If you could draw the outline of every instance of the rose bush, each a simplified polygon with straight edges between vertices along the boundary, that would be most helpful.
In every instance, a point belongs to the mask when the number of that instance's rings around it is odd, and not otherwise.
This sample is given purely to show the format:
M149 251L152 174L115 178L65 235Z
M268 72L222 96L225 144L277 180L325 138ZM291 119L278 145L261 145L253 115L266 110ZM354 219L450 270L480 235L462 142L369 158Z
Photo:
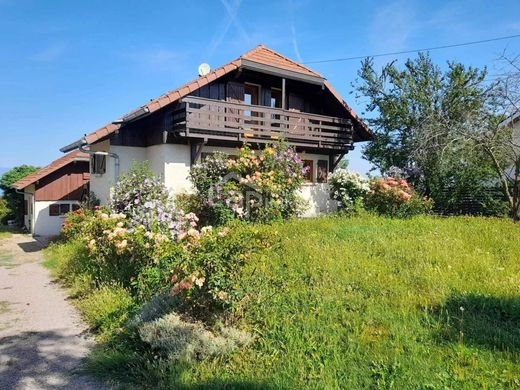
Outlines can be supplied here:
M222 154L217 154L210 156L203 162L193 167L189 174L196 191L196 195L203 212L212 223L221 224L233 219L266 222L278 219L284 219L298 214L301 207L301 201L298 196L297 191L303 183L306 170L300 157L294 150L282 142L267 146L258 152L253 151L248 145L244 145L239 151L237 158L230 158Z
M347 170L348 169L338 168L328 176L328 183L330 187L330 195L332 199L339 201L343 208L348 211L355 211L356 208L362 207L362 202L367 193L370 191L369 181L363 177L358 173Z
M365 199L365 205L368 210L373 211L381 215L400 217L407 217L420 214L425 214L430 213L433 205L430 199L424 198L417 194L405 179L396 179L392 177L373 179L370 185L370 190Z

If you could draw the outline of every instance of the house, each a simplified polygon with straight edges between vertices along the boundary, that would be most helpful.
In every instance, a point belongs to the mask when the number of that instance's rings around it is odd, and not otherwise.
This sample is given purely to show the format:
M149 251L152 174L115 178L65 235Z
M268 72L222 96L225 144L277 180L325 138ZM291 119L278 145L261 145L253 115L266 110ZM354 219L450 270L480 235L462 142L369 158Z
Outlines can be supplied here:
M59 235L65 214L78 208L80 202L89 192L89 155L76 150L54 161L45 167L15 182L12 186L24 195L24 227L35 236L54 236Z
M500 126L508 127L512 129L512 134L513 144L516 145L520 145L520 111L516 111L516 112L500 124L502 125Z
M154 172L161 177L173 194L190 190L188 175L190 168L208 154L220 151L233 155L245 141L258 149L267 143L282 139L295 147L310 168L306 183L300 191L309 204L306 216L329 211L335 207L335 202L330 201L326 181L327 173L333 170L342 157L352 149L355 142L371 140L372 134L369 129L325 79L318 73L260 44L231 62L212 71L202 71L199 78L165 94L61 149L64 153L78 148L91 155L91 177L90 188L104 204L109 199L110 189L116 182L120 172L127 170L134 160L141 161L148 160Z

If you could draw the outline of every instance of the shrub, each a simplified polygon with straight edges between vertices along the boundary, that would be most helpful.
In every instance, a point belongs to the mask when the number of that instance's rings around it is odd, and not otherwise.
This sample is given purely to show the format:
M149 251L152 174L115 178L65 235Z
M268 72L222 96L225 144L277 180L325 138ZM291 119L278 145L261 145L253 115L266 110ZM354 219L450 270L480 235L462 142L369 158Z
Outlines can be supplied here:
M193 167L190 173L190 178L195 188L200 205L204 210L201 215L208 217L208 221L212 224L223 224L232 219L237 218L249 221L260 221L264 222L287 218L298 213L300 204L297 192L303 182L306 170L298 154L284 143L281 142L267 146L256 154L247 144L240 148L238 157L234 160L220 153L209 157L203 162Z
M338 168L328 176L328 182L330 186L330 194L331 198L337 200L346 211L353 211L357 208L360 207L363 199L370 190L370 186L368 180L364 178L359 174L346 169Z
M113 191L110 202L110 212L117 214L124 214L128 220L129 227L142 227L147 230L169 235L174 239L183 229L194 227L198 219L195 215L190 213L185 215L182 211L176 209L167 189L160 179L154 176L147 163L134 164L131 169L120 178Z
M6 220L8 216L12 214L12 212L8 205L6 200L2 197L0 197L0 224L6 223Z
M226 309L233 309L237 307L243 297L243 293L238 280L242 268L252 257L261 253L272 246L276 239L274 234L268 234L263 230L240 223L235 223L228 227L213 231L204 229L199 240L190 245L188 249L183 252L183 256L174 263L174 267L170 269L171 293L178 298L178 309L196 318L207 320Z
M391 177L374 179L370 184L371 190L367 195L365 201L365 205L369 211L373 211L381 215L400 217L409 217L415 215L429 213L433 205L430 199L423 198L416 194L412 188L405 179L395 179Z
M89 262L91 266L89 269L97 285L116 282L128 288L133 286L140 272L147 267L152 267L162 258L168 255L172 249L177 245L177 241L172 240L168 234L146 230L144 226L131 227L130 223L124 214L108 214L98 209L92 218L88 219L83 225L84 229L82 240L88 251ZM193 227L189 231L197 232Z
M198 322L191 322L181 318L177 313L170 313L161 318L149 323L143 324L139 329L139 333L141 340L147 343L155 351L167 357L173 361L184 361L188 362L206 359L218 356L224 356L229 354L238 348L250 344L252 340L251 336L244 332L234 329L224 328L218 335L206 330L202 324Z
M84 208L80 208L67 214L65 219L62 225L61 231L61 235L64 239L68 240L80 236L83 228L83 226L86 220L93 215L93 212L88 209Z
M95 290L87 297L79 301L78 305L87 323L92 329L100 331L101 334L112 332L121 327L127 319L133 308L134 302L129 292L122 287L114 286L105 286Z

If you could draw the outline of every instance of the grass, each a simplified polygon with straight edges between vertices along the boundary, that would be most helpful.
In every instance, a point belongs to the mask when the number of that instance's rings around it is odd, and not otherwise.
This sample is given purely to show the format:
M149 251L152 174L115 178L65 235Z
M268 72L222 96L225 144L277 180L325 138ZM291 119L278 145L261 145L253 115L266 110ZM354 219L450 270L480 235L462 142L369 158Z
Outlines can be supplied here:
M20 228L16 227L9 226L3 225L0 224L0 239L6 238L10 238L11 237L13 233L21 233L22 231Z
M277 232L282 242L277 249L251 260L244 269L240 285L248 297L237 314L257 337L256 344L225 359L208 360L192 365L144 361L143 356L130 349L107 347L91 355L90 368L101 376L116 378L124 367L132 367L132 379L144 387L191 388L421 388L519 388L520 382L520 226L502 219L421 217L408 220L395 220L375 217L347 218L329 218L302 220L262 227Z

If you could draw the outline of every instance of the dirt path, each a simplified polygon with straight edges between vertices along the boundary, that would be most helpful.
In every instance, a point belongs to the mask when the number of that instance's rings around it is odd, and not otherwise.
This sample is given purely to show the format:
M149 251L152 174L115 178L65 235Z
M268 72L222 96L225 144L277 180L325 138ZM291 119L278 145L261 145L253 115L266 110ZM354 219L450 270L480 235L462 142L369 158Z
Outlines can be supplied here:
M94 345L85 335L85 327L75 311L66 300L66 295L50 278L48 271L40 264L42 259L41 246L28 235L15 234L8 238L0 238L0 389L103 389L100 384L80 372L82 359Z

